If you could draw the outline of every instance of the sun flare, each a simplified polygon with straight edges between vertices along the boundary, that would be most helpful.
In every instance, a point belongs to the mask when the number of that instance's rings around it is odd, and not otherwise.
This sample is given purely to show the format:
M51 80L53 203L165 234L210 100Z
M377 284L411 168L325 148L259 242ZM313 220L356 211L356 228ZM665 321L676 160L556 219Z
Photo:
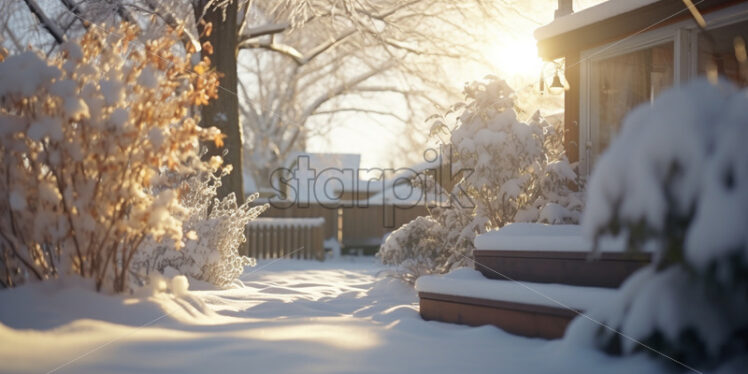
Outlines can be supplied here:
M518 76L533 77L537 75L542 67L542 60L538 57L537 48L535 42L532 38L514 38L516 39L502 40L492 45L488 45L486 49L486 56L504 78L510 78Z

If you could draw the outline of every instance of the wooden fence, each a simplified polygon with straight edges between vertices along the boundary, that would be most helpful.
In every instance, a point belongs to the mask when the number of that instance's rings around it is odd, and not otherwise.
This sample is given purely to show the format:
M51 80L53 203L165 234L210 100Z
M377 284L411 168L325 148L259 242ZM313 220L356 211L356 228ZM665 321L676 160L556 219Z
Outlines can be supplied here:
M380 244L383 236L419 216L428 215L428 208L424 205L365 205L361 202L342 201L338 203L321 204L317 203L295 203L274 201L269 208L261 217L280 218L319 217L324 218L324 226L323 233L325 239L332 238L338 239L343 247L359 247L376 246Z
M325 220L319 216L315 218L257 218L247 225L246 231L248 256L261 259L276 258L315 259L324 260L324 228Z
M325 239L338 237L338 207L326 207L319 204L311 204L300 206L294 205L287 208L285 207L291 203L274 203L260 216L263 218L315 218L320 217L324 219L323 235Z
M393 231L419 216L423 216L428 214L426 206L422 205L408 206L382 205L372 205L368 206L357 206L342 208L342 245L345 247L361 247L376 246L380 245L383 237L387 233Z

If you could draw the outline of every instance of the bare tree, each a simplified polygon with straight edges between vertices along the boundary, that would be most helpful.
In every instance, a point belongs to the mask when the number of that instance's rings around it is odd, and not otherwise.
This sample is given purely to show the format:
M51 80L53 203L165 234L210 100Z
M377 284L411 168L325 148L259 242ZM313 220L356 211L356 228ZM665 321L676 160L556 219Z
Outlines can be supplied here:
M482 23L499 13L500 8L477 1L463 3L438 0L393 1L356 1L310 0L277 4L257 1L244 19L252 21L242 29L239 37L241 113L245 136L245 163L260 187L270 184L269 175L286 161L291 153L303 150L308 136L326 132L353 113L358 118L371 121L381 120L413 127L422 122L423 114L433 110L433 106L452 98L460 92L446 83L444 64L446 60L464 61L478 58L481 54L472 48L477 38L476 29L469 27L470 22ZM416 131L410 131L406 134L411 144Z
M58 0L48 2L50 9L41 9L49 20L38 22L52 35L38 39L52 45L59 42L54 27L63 30L63 37L83 32L91 23L128 21L136 23L147 33L157 33L164 28L186 28L185 51L189 54L196 43L192 35L198 35L203 55L212 50L211 61L222 76L219 98L203 109L203 122L220 127L226 136L226 161L234 166L234 171L225 181L222 196L232 191L242 200L242 167L249 169L260 187L268 185L270 172L281 165L292 152L304 149L308 137L312 134L324 133L351 114L362 115L373 120L393 121L413 126L422 121L422 114L433 112L432 107L453 98L457 91L446 83L445 60L464 61L478 58L481 54L469 47L482 35L472 26L500 18L505 5L481 0L458 2L447 0L280 0ZM5 40L12 40L13 28L6 25L0 31Z

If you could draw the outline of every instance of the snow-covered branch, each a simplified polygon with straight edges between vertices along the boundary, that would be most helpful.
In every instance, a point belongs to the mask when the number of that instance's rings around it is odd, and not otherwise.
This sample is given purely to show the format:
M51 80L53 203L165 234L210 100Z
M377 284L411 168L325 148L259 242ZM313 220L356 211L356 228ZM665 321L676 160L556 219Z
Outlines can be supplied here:
M34 14L41 24L55 40L57 44L61 44L65 42L66 38L64 33L60 27L46 15L42 9L35 0L24 0L26 4L30 11Z

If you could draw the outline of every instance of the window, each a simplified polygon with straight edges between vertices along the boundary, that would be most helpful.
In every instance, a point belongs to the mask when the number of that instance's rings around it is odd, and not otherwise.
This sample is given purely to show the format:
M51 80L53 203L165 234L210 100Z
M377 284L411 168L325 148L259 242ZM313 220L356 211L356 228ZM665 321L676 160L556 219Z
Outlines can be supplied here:
M610 144L618 132L627 113L639 104L653 101L661 92L671 86L686 82L700 75L705 75L713 61L720 67L720 73L743 87L748 87L748 62L739 62L735 45L736 36L742 38L744 43L748 43L748 2L743 2L704 15L709 29L707 34L703 33L691 18L638 34L581 52L580 60L579 136L580 172L583 176L590 174L598 157Z
M673 85L674 69L674 52L673 41L594 62L593 68L594 75L590 89L589 97L591 106L591 135L593 158L597 157L609 144L620 128L621 123L626 114L637 105L646 102L650 102L663 90Z
M707 68L712 62L720 67L720 72L729 79L743 87L748 86L748 72L744 66L741 70L741 65L736 56L735 39L740 36L746 44L748 41L748 21L744 21L708 31L712 39L700 32L698 38L698 74L702 75L706 74Z

